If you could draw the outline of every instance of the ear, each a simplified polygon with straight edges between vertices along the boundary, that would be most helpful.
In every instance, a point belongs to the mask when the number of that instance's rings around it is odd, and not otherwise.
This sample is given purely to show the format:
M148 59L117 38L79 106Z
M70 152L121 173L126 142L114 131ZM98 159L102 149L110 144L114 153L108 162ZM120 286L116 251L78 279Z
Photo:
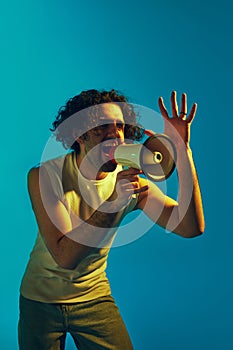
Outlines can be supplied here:
M86 139L85 134L80 136L77 136L78 132L77 134L77 131L73 131L72 135L74 140L80 144L80 145L83 144L84 144L84 140Z
M77 138L76 137L76 141L81 145L84 144L84 138L85 137L81 136Z

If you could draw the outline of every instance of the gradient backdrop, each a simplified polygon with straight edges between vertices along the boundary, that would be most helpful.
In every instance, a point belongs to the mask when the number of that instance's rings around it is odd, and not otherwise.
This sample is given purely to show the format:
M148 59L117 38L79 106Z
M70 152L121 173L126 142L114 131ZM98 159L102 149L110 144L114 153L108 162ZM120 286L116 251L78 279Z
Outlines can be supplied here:
M4 350L17 350L16 332L18 316L18 289L36 234L36 226L27 195L26 176L28 169L39 161L46 142L50 135L49 128L58 109L70 97L84 89L94 88L119 89L129 97L132 102L158 110L157 99L161 94L169 106L170 91L176 89L179 97L183 91L187 92L189 103L198 102L198 110L192 129L191 143L203 194L206 220L206 233L199 238L188 240L164 233L162 229L155 227L135 242L112 250L109 259L108 273L112 286L112 290L127 325L136 350L212 350L233 348L233 287L232 276L233 250L232 209L230 198L232 194L231 156L232 100L232 1L221 1L123 0L114 1L42 0L1 1L0 9L1 43L1 152L2 156L1 171L1 290L0 342ZM69 338L66 349L75 349Z

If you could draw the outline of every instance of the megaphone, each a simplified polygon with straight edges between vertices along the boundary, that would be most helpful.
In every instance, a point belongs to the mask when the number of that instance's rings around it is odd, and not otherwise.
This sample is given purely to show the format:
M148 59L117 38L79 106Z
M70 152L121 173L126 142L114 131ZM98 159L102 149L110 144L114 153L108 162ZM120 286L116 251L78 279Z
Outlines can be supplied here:
M167 135L163 134L158 134L152 133L148 131L146 134L151 136L142 144L123 144L116 147L112 149L111 156L113 161L124 166L133 167L138 169L142 169L143 172L147 178L153 181L158 182L162 181L166 179L171 175L175 168L176 155L176 151L174 146L171 140Z

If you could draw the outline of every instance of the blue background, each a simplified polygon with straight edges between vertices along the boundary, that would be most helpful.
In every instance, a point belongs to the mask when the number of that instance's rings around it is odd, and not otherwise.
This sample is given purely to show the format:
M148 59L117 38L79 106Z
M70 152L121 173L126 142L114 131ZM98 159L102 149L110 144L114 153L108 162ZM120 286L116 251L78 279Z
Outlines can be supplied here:
M136 350L152 349L167 350L222 349L227 350L233 348L232 248L233 242L231 194L232 62L232 1L184 0L107 1L41 0L13 0L1 2L1 57L1 152L2 156L1 177L1 294L0 341L5 350L17 349L16 331L18 316L18 289L36 234L36 224L31 210L26 187L26 174L29 168L39 161L46 142L50 135L49 128L58 109L70 97L82 90L92 88L119 89L129 97L130 101L158 110L157 99L161 94L169 107L170 92L175 88L179 97L184 90L188 94L189 105L196 101L198 105L198 113L192 127L191 143L203 194L206 222L206 230L203 236L189 240L166 234L160 227L155 227L135 242L112 250L110 254L108 272L113 292L126 323ZM67 349L74 349L72 342L68 338Z

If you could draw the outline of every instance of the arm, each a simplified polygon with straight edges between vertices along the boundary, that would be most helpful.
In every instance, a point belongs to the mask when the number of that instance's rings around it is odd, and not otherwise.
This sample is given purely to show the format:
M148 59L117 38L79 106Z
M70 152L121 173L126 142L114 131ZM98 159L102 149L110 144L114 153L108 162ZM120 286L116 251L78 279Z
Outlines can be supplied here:
M137 189L136 183L138 170L133 169L125 171L119 173L114 193L107 203L107 211L106 208L106 202L95 211L86 222L80 221L79 226L73 227L71 218L64 204L56 196L52 190L50 179L45 169L41 168L32 168L28 175L28 188L31 201L40 232L45 242L47 247L57 264L64 268L71 269L75 268L82 259L93 251L98 247L107 246L112 237L111 228L115 226L118 213L128 202L131 198L133 194L141 191L144 189ZM124 179L128 181L122 183ZM82 243L87 241L87 245Z
M190 141L190 126L196 113L196 104L194 104L188 117L186 118L187 111L186 100L186 95L182 94L181 109L180 117L178 114L178 109L176 99L176 94L174 91L171 96L172 114L172 118L170 118L161 97L159 100L159 104L161 112L165 122L165 134L171 138L177 150L177 159L176 166L178 175L179 185L178 202L164 195L155 184L150 183L148 193L141 193L139 201L138 208L144 210L149 217L163 227L184 237L194 237L204 232L204 218L201 195L198 179L189 143Z

